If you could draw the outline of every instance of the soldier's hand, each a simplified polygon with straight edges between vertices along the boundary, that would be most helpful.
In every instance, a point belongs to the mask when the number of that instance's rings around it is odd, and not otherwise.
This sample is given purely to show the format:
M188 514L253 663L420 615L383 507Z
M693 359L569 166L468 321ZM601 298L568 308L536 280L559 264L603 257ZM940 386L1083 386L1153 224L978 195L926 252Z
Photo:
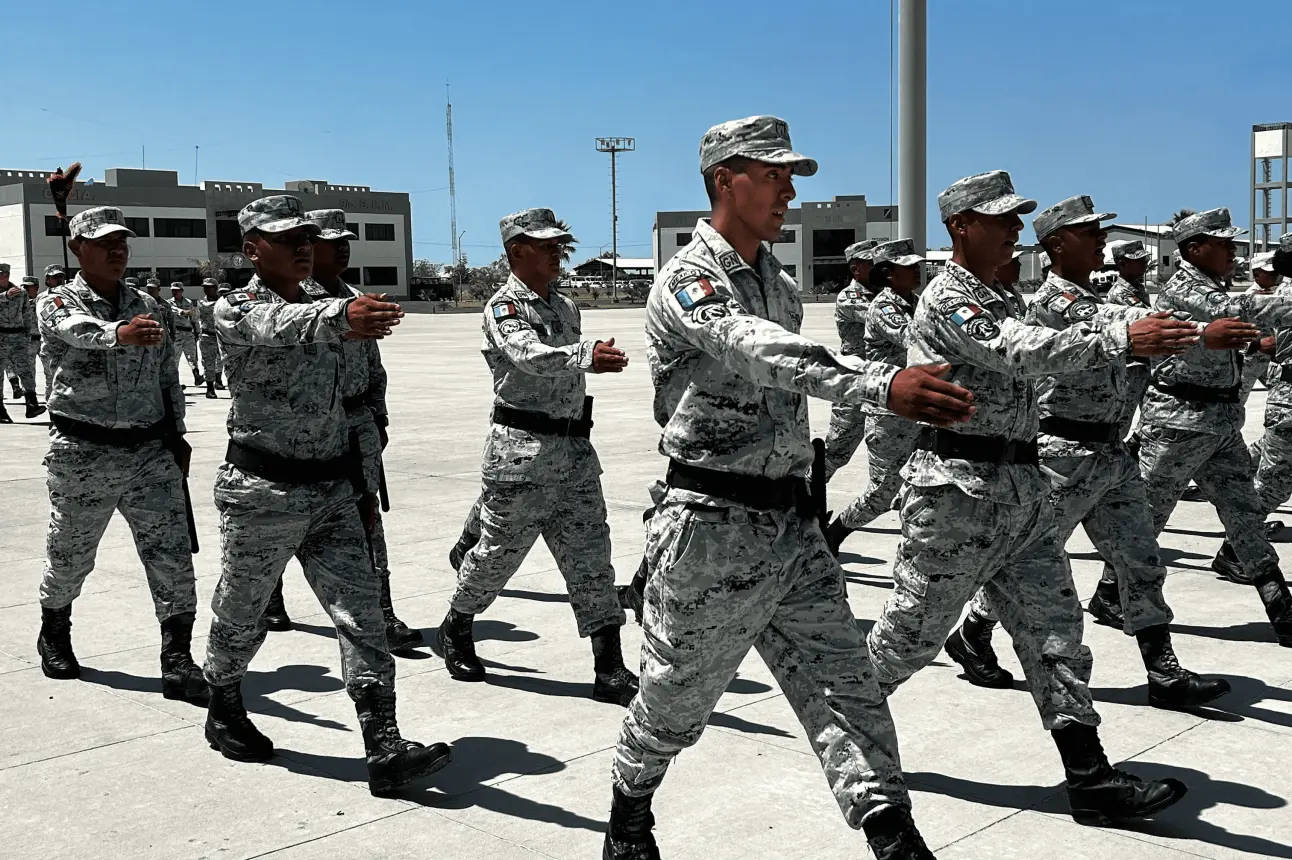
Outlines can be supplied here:
M118 344L130 346L152 347L160 345L162 341L164 330L160 323L152 319L151 314L136 315L130 322L119 327L117 331Z
M81 170L81 163L75 162L65 171L60 167L48 178L51 194L56 203L60 202L64 204L74 187L75 181Z
M1185 351L1198 341L1198 332L1196 324L1176 319L1168 312L1158 312L1130 324L1129 329L1130 351L1137 356L1153 356L1176 355Z
M16 286L11 286L6 293L7 298L14 298L24 291L20 287Z
M398 325L404 313L398 304L385 301L385 295L365 294L352 300L347 307L347 318L352 332L360 338L378 339L388 336L394 326Z
M625 352L614 347L615 340L613 337L605 341L600 341L595 344L592 355L591 373L622 372L628 363L628 358Z
M950 372L950 365L944 363L909 367L899 371L890 384L887 408L896 414L909 419L926 422L938 426L947 426L968 421L976 411L973 405L974 396L970 391L943 379Z
M1223 350L1244 348L1251 342L1261 337L1261 332L1257 326L1244 322L1237 318L1222 318L1213 321L1206 326L1203 333L1204 344L1208 349Z
M1275 353L1277 342L1276 337L1272 335L1261 339L1260 344L1260 352L1273 357Z

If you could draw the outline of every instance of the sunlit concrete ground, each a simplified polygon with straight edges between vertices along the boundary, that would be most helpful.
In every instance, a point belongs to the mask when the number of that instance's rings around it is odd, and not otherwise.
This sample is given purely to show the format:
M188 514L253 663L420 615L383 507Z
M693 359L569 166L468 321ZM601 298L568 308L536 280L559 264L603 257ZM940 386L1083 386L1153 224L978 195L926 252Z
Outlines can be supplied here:
M48 681L36 666L37 596L48 511L43 467L47 427L19 420L0 430L0 811L0 857L25 858L450 858L598 858L609 798L609 770L622 710L590 701L591 655L576 631L553 560L540 541L495 607L477 625L490 684L456 684L431 652L398 662L401 723L407 737L453 742L456 761L432 781L398 800L374 800L363 783L362 746L352 705L342 689L333 632L294 564L285 579L296 631L270 635L245 682L249 706L280 752L269 765L239 764L223 759L202 741L203 711L160 697L157 629L142 571L123 522L114 519L74 614L74 641L85 670L80 682ZM968 686L945 656L898 691L892 701L920 827L940 858L1292 858L1292 653L1275 646L1254 592L1217 579L1208 568L1222 535L1208 504L1182 503L1164 536L1178 652L1188 666L1229 677L1235 691L1207 714L1168 713L1147 708L1145 678L1133 640L1089 623L1086 636L1096 656L1093 684L1109 754L1144 776L1176 775L1192 787L1187 798L1157 821L1128 832L1082 828L1065 816L1060 762L1025 689L992 693ZM799 725L762 663L752 655L722 701L704 738L677 761L656 801L659 837L665 858L847 860L867 856L862 837L845 826ZM394 509L386 516L398 614L432 638L455 580L445 556L477 491L479 456L490 404L489 376L479 353L479 318L461 314L411 317L382 348L391 374L392 442L386 463ZM619 581L629 580L642 548L641 512L648 482L662 475L638 308L586 313L585 334L617 338L634 360L625 374L590 378ZM211 484L224 448L226 399L215 402L189 398L190 439L195 449L192 482L203 549L196 559L200 605L196 650L202 654L220 556ZM868 625L888 597L897 523L891 513L848 542L843 560L855 614ZM1069 545L1082 599L1092 592L1099 568L1083 533ZM831 483L835 510L865 481L862 454ZM829 305L809 306L805 332L835 344ZM1260 429L1264 396L1259 389L1250 403L1249 437ZM824 433L829 404L812 403L813 427ZM641 631L630 624L624 642L634 664ZM1017 676L1018 665L1002 637L999 651Z

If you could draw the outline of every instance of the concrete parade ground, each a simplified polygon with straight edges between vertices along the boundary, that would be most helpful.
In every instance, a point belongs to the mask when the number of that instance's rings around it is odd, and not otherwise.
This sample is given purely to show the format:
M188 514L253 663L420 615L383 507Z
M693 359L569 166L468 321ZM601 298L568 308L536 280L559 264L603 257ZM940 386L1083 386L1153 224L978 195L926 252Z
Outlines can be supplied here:
M204 710L160 696L158 628L139 559L124 521L114 518L71 618L81 681L45 679L35 650L48 504L42 458L48 445L45 418L25 422L20 404L8 403L17 424L0 428L0 558L0 858L179 860L202 858L493 860L598 858L610 804L610 767L623 709L591 701L592 659L589 643L578 638L561 577L541 540L496 604L475 623L480 652L491 673L487 684L455 683L430 647L398 662L398 706L405 737L453 743L454 763L398 799L374 799L367 790L358 718L342 686L335 632L293 562L284 579L293 632L270 633L243 685L249 711L278 752L268 765L222 759L203 739ZM1142 777L1178 776L1191 792L1158 819L1123 831L1082 828L1067 816L1060 759L1036 712L1007 638L998 631L996 649L1017 679L1014 690L990 691L968 686L945 653L891 698L918 826L940 860L1292 857L1292 650L1278 648L1254 589L1223 582L1208 567L1223 537L1212 506L1182 501L1162 538L1177 652L1186 667L1230 679L1233 693L1195 714L1149 708L1145 675L1134 639L1086 620L1086 639L1095 654L1093 687L1108 756ZM752 651L698 744L678 757L656 799L657 837L667 860L852 860L869 856L862 835L846 827L799 723L763 663ZM479 488L479 458L492 398L477 316L412 314L381 347L390 376L391 442L385 463L393 509L385 516L397 613L432 642L456 580L446 555ZM639 307L584 313L584 336L616 339L633 361L623 374L589 377L618 581L627 584L641 555L647 483L664 475L642 334L644 311ZM199 606L193 653L202 662L219 568L219 537L211 487L226 444L227 393L210 402L190 385L187 423L194 450L191 483L202 550L195 558ZM842 561L857 622L868 628L889 596L899 523L891 512L845 543ZM1080 531L1068 546L1082 603L1094 590L1101 563ZM865 484L865 454L861 452L831 483L831 507L837 511ZM837 345L830 304L808 305L804 334ZM1247 436L1259 433L1265 398L1259 387L1248 406ZM628 664L635 669L642 631L630 622L623 637ZM830 404L811 402L812 429L824 436Z

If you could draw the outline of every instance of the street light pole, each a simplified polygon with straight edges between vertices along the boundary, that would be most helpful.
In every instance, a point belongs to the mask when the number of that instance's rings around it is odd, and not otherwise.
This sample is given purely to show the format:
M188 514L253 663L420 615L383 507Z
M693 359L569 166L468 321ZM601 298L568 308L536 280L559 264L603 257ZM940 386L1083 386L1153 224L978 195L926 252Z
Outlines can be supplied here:
M461 239L467 231L465 229L456 236L456 258L454 264L454 272L457 279L457 286L455 290L455 301L460 302L460 292L462 283L461 270L462 255L461 248Z
M596 138L596 149L601 152L608 152L611 157L612 226L612 304L617 300L617 190L616 157L619 152L635 151L635 138L618 137L620 138Z
M927 78L927 0L900 0L899 28L899 236L912 238L918 253L927 248L926 232Z

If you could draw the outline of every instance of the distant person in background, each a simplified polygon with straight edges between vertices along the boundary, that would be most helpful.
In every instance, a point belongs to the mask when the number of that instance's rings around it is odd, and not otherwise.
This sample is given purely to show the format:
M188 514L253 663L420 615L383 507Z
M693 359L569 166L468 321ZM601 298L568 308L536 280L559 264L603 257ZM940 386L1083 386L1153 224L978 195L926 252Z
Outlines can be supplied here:
M205 278L202 285L204 297L197 302L198 318L198 342L204 373L207 399L217 399L217 390L225 390L222 378L223 367L214 325L214 309L219 297L217 281L213 278Z
M30 334L30 321L26 307L31 301L25 288L10 282L10 264L0 262L0 365L13 369L13 376L18 379L26 402L26 418L37 417L45 412L45 407L39 405L35 391L34 365L29 354ZM13 423L7 414L0 405L0 423Z
M177 346L175 357L177 369L181 350L191 367L195 385L202 386L204 379L200 370L196 338L198 322L198 311L195 303L183 295L184 285L177 281L170 285L172 296L169 304L174 316L174 326Z
M851 283L838 293L835 305L835 320L841 343L840 352L845 355L862 355L865 349L866 317L868 308L878 291L869 284L873 264L872 255L878 244L878 240L868 239L849 246L844 253L853 279ZM837 470L849 462L865 438L866 414L862 407L840 402L832 404L830 424L825 440L825 481L829 481Z

